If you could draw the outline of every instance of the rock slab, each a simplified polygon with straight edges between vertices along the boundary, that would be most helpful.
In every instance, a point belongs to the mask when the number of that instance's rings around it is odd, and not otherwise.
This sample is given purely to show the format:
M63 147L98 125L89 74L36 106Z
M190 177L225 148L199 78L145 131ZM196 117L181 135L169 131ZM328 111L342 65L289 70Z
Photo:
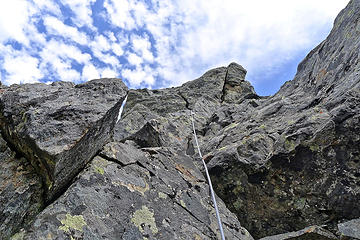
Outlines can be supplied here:
M126 240L139 239L156 239L160 240L177 239L219 239L219 234L215 213L211 204L208 187L202 174L194 165L191 158L170 148L157 147L140 150L134 142L128 140L124 143L110 142L99 155L81 172L76 180L62 196L44 210L35 220L29 231L21 236L26 240L39 239L122 239ZM229 212L222 201L218 199L220 212L224 225L225 237L229 239L253 240L247 230L241 227L234 214Z

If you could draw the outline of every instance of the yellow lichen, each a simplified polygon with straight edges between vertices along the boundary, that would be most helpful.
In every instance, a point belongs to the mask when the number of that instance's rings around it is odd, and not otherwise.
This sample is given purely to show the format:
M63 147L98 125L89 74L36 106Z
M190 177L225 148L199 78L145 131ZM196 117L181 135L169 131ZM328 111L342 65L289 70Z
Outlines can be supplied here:
M159 198L164 199L168 198L167 197L167 195L165 193L161 192L158 193Z
M64 225L59 227L59 229L66 232L70 232L70 228L76 230L83 232L82 231L83 226L87 225L82 215L76 215L72 216L71 214L66 214L66 218L60 221Z
M132 219L131 217L131 223L132 221L137 228L143 233L144 232L144 228L145 226L149 226L153 234L159 233L155 222L154 214L153 212L149 210L147 206L142 206L142 208L134 212Z
M186 208L186 205L184 201L182 200L180 200L180 205L185 208Z
M226 146L219 148L218 151L221 151L226 149L228 147Z
M96 166L94 168L96 172L97 172L102 175L103 175L105 171L104 170L103 168Z

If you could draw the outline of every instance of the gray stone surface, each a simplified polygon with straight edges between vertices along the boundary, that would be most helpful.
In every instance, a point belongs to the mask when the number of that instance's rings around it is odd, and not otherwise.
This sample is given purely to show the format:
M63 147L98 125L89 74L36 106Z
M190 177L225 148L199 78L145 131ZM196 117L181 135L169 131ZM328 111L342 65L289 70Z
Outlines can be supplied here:
M347 220L360 218L360 103L359 22L360 0L352 0L339 15L329 36L300 63L294 80L288 82L273 96L259 97L245 77L246 69L235 63L208 71L201 77L175 88L155 90L130 90L122 118L116 125L111 142L107 142L117 116L117 111L126 92L126 88L116 80L94 81L78 86L67 83L58 83L48 86L42 84L1 87L1 125L5 139L31 162L45 181L48 201L52 196L54 201L39 214L30 225L15 225L14 229L25 227L13 239L216 239L218 235L216 220L200 161L194 147L190 115L190 110L195 111L195 125L201 148L209 169L217 195L227 239L252 239L246 228L255 239L270 236L266 239L334 239L334 234L349 233L357 223ZM67 98L74 102L69 108ZM8 172L11 179L15 173Z
M312 51L299 66L295 79L286 83L275 96L244 101L236 105L224 105L216 110L200 141L212 175L217 193L225 202L231 211L236 213L241 223L252 233L255 238L287 232L296 231L311 225L326 225L335 232L338 220L356 218L360 216L360 187L359 182L360 170L360 71L359 54L360 44L358 15L352 13L360 11L360 1L351 1L346 9L340 13L328 38Z
M137 239L218 239L219 235L215 214L208 191L208 187L202 174L194 165L191 158L170 148L148 148L139 150L133 142L124 143L111 143L105 147L101 155L96 157L62 196L44 210L36 219L29 233L24 234L24 239ZM229 212L222 201L218 198L220 211L224 224L224 229L227 239L253 239L245 229L241 227L234 214Z
M338 228L341 239L345 239L343 240L350 239L360 239L360 218L356 219L349 221L338 224Z
M20 228L28 226L33 218L42 210L43 204L43 194L41 181L28 161L22 157L16 155L15 151L11 151L7 144L0 135L0 239L8 239L13 234L17 232Z
M328 231L318 226L311 226L299 231L271 236L262 238L259 240L291 240L289 239L298 240L327 240L338 239L335 235Z
M76 85L66 82L56 82L50 85L42 84L35 84L13 85L3 91L0 96L1 110L0 108L1 127L6 138L10 142L31 161L36 170L40 172L46 184L47 201L53 199L101 148L109 138L116 120L120 106L127 93L127 89L120 79L99 79Z

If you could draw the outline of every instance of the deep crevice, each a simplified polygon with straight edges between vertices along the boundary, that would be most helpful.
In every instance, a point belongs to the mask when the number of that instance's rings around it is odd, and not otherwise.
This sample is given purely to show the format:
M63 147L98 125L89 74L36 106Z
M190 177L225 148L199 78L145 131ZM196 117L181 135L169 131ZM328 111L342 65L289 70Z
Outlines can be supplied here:
M181 98L185 101L185 105L186 109L191 110L192 110L190 107L190 103L189 102L184 95L180 92L178 93Z
M83 167L79 168L77 172L74 176L74 177L69 180L68 183L64 184L62 188L60 188L54 196L49 200L45 202L45 206L43 210L51 204L55 202L57 200L66 192L79 176L79 174L85 170L92 162L95 157L99 155L102 150L102 147L91 159L91 160L86 163Z
M194 218L200 222L204 224L205 223L196 216L189 210L185 207L183 206L175 200L174 203L181 207L182 208L187 212Z
M224 81L224 82L222 90L222 94L220 100L221 98L221 102L219 103L223 103L225 99L226 91L226 87L227 81L226 81L228 77L228 71L229 71L227 67L225 76Z

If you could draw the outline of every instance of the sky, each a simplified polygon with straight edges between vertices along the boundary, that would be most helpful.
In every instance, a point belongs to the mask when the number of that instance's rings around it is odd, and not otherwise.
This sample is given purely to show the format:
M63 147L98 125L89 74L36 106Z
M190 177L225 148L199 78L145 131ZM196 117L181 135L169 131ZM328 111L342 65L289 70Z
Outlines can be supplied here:
M176 86L197 78L210 69L236 62L242 65L248 72L246 79L252 83L259 95L273 95L284 82L293 78L298 64L308 52L326 38L331 29L336 15L345 7L349 0L191 0L27 0L5 0L0 9L0 78L2 83L7 85L25 83L68 81L79 83L102 77L119 77L131 88L148 88L152 89Z

